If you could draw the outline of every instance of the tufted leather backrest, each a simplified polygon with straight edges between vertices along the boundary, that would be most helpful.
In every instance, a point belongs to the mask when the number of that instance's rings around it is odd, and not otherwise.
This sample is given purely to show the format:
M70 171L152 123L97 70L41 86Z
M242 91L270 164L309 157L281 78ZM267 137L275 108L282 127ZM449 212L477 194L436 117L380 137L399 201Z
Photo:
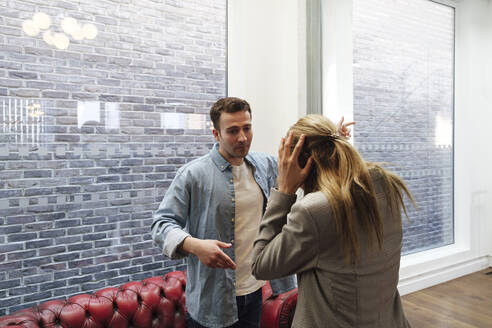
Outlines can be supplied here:
M146 279L141 282L130 282L118 288L107 288L100 290L93 294L83 294L74 296L66 300L56 300L43 303L37 307L20 310L9 316L0 317L0 328L145 328L164 328L171 327L182 328L186 327L186 310L185 303L186 272L176 271L167 274L163 277L159 276ZM290 327L297 302L297 289L273 297L269 283L263 287L263 305L261 323L262 328Z
M94 295L84 294L74 296L66 300L56 300L43 303L37 307L18 311L12 315L0 318L0 328L6 327L11 328L17 327L22 328L68 328L99 328L103 327L120 328L126 327L131 328L156 328L173 327L182 328L186 327L185 289L186 283L186 277L183 272L177 271L166 274L164 277L153 277L140 282L130 282L118 288L108 288L98 291Z

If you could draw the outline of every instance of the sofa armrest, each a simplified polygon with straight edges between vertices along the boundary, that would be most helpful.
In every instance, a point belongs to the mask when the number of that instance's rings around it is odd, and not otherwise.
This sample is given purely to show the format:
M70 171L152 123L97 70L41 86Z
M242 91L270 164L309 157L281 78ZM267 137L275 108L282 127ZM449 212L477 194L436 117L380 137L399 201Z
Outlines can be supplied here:
M284 328L291 327L294 314L297 302L298 289L296 288L292 290L274 297L272 295L272 291L268 282L263 288L263 302L261 322L261 328L268 328L273 327Z

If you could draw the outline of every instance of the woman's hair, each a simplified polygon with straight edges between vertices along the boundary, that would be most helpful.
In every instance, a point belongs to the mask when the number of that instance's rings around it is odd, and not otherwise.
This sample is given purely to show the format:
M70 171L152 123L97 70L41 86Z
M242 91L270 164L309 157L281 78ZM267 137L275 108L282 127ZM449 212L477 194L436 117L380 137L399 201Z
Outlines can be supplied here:
M404 192L416 208L415 201L402 179L375 163L365 162L355 148L343 137L337 136L337 127L326 117L319 115L307 115L300 119L290 129L293 134L293 148L303 133L306 137L299 158L299 163L303 168L309 157L313 156L313 164L309 174L303 185L305 194L321 190L326 196L331 207L337 230L341 237L342 246L346 253L347 259L357 261L359 254L359 244L356 231L356 220L358 219L363 230L368 234L370 246L374 243L374 234L380 249L382 244L383 225L371 176L369 170L373 171L384 179L392 214L403 208L408 218L403 198Z

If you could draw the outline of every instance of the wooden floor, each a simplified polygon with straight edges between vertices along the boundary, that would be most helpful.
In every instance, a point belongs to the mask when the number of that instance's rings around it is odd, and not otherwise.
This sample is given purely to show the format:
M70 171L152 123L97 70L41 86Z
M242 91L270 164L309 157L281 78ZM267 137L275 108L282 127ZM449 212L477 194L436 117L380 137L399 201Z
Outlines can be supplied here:
M413 328L425 328L429 327L436 328L440 327L453 328L492 328L492 275L485 274L491 272L492 268L487 269L442 284L428 288L402 297L404 310L407 317Z

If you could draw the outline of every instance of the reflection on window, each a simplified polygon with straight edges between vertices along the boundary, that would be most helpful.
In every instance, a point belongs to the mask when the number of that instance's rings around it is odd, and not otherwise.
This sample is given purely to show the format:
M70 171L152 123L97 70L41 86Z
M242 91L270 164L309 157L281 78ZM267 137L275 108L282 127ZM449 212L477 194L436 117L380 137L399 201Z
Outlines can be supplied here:
M83 102L79 101L77 108L77 125L79 129L85 124L91 122L95 122L100 123L100 102L96 101L87 101Z
M42 31L42 38L48 45L52 45L59 49L67 49L70 44L70 40L68 36L71 36L73 40L80 41L85 39L90 40L94 39L98 33L97 27L93 24L89 23L83 24L79 23L74 17L64 17L60 23L60 27L54 26L54 30L61 30L64 32L55 33L51 30L52 20L50 16L43 12L36 12L31 18L23 21L22 26L23 32L29 36L34 37L38 36Z
M20 98L8 98L6 99L2 99L0 105L0 132L4 134L7 138L6 140L10 143L39 145L42 135L45 131L45 109L39 100L32 100Z
M119 104L115 103L106 103L105 106L105 128L108 129L119 129L120 125L120 117Z
M447 117L443 117L439 115L436 115L435 128L435 145L437 146L448 147L452 147L453 129L452 122L451 118Z
M190 129L194 130L201 129L206 129L209 124L207 124L206 117L204 114L199 114L177 113L161 113L161 128L166 129Z
M48 2L15 0L15 6L0 0L0 20L16 20L6 29L0 29L0 57L4 57L0 91L0 283L7 282L0 289L0 316L44 302L159 275L185 268L183 260L168 261L153 243L149 232L152 217L176 172L182 165L208 152L213 140L212 134L203 128L207 112L214 101L225 96L226 56L226 0L118 1L83 0L74 5L61 1ZM163 118L163 111L175 114Z
M404 221L404 239L403 252L407 254L454 243L453 218L453 158L454 12L453 8L427 0L404 1L382 0L354 0L354 57L354 118L357 124L354 135L354 143L367 160L391 163L390 169L403 177L418 202L419 210L410 209L410 224Z

